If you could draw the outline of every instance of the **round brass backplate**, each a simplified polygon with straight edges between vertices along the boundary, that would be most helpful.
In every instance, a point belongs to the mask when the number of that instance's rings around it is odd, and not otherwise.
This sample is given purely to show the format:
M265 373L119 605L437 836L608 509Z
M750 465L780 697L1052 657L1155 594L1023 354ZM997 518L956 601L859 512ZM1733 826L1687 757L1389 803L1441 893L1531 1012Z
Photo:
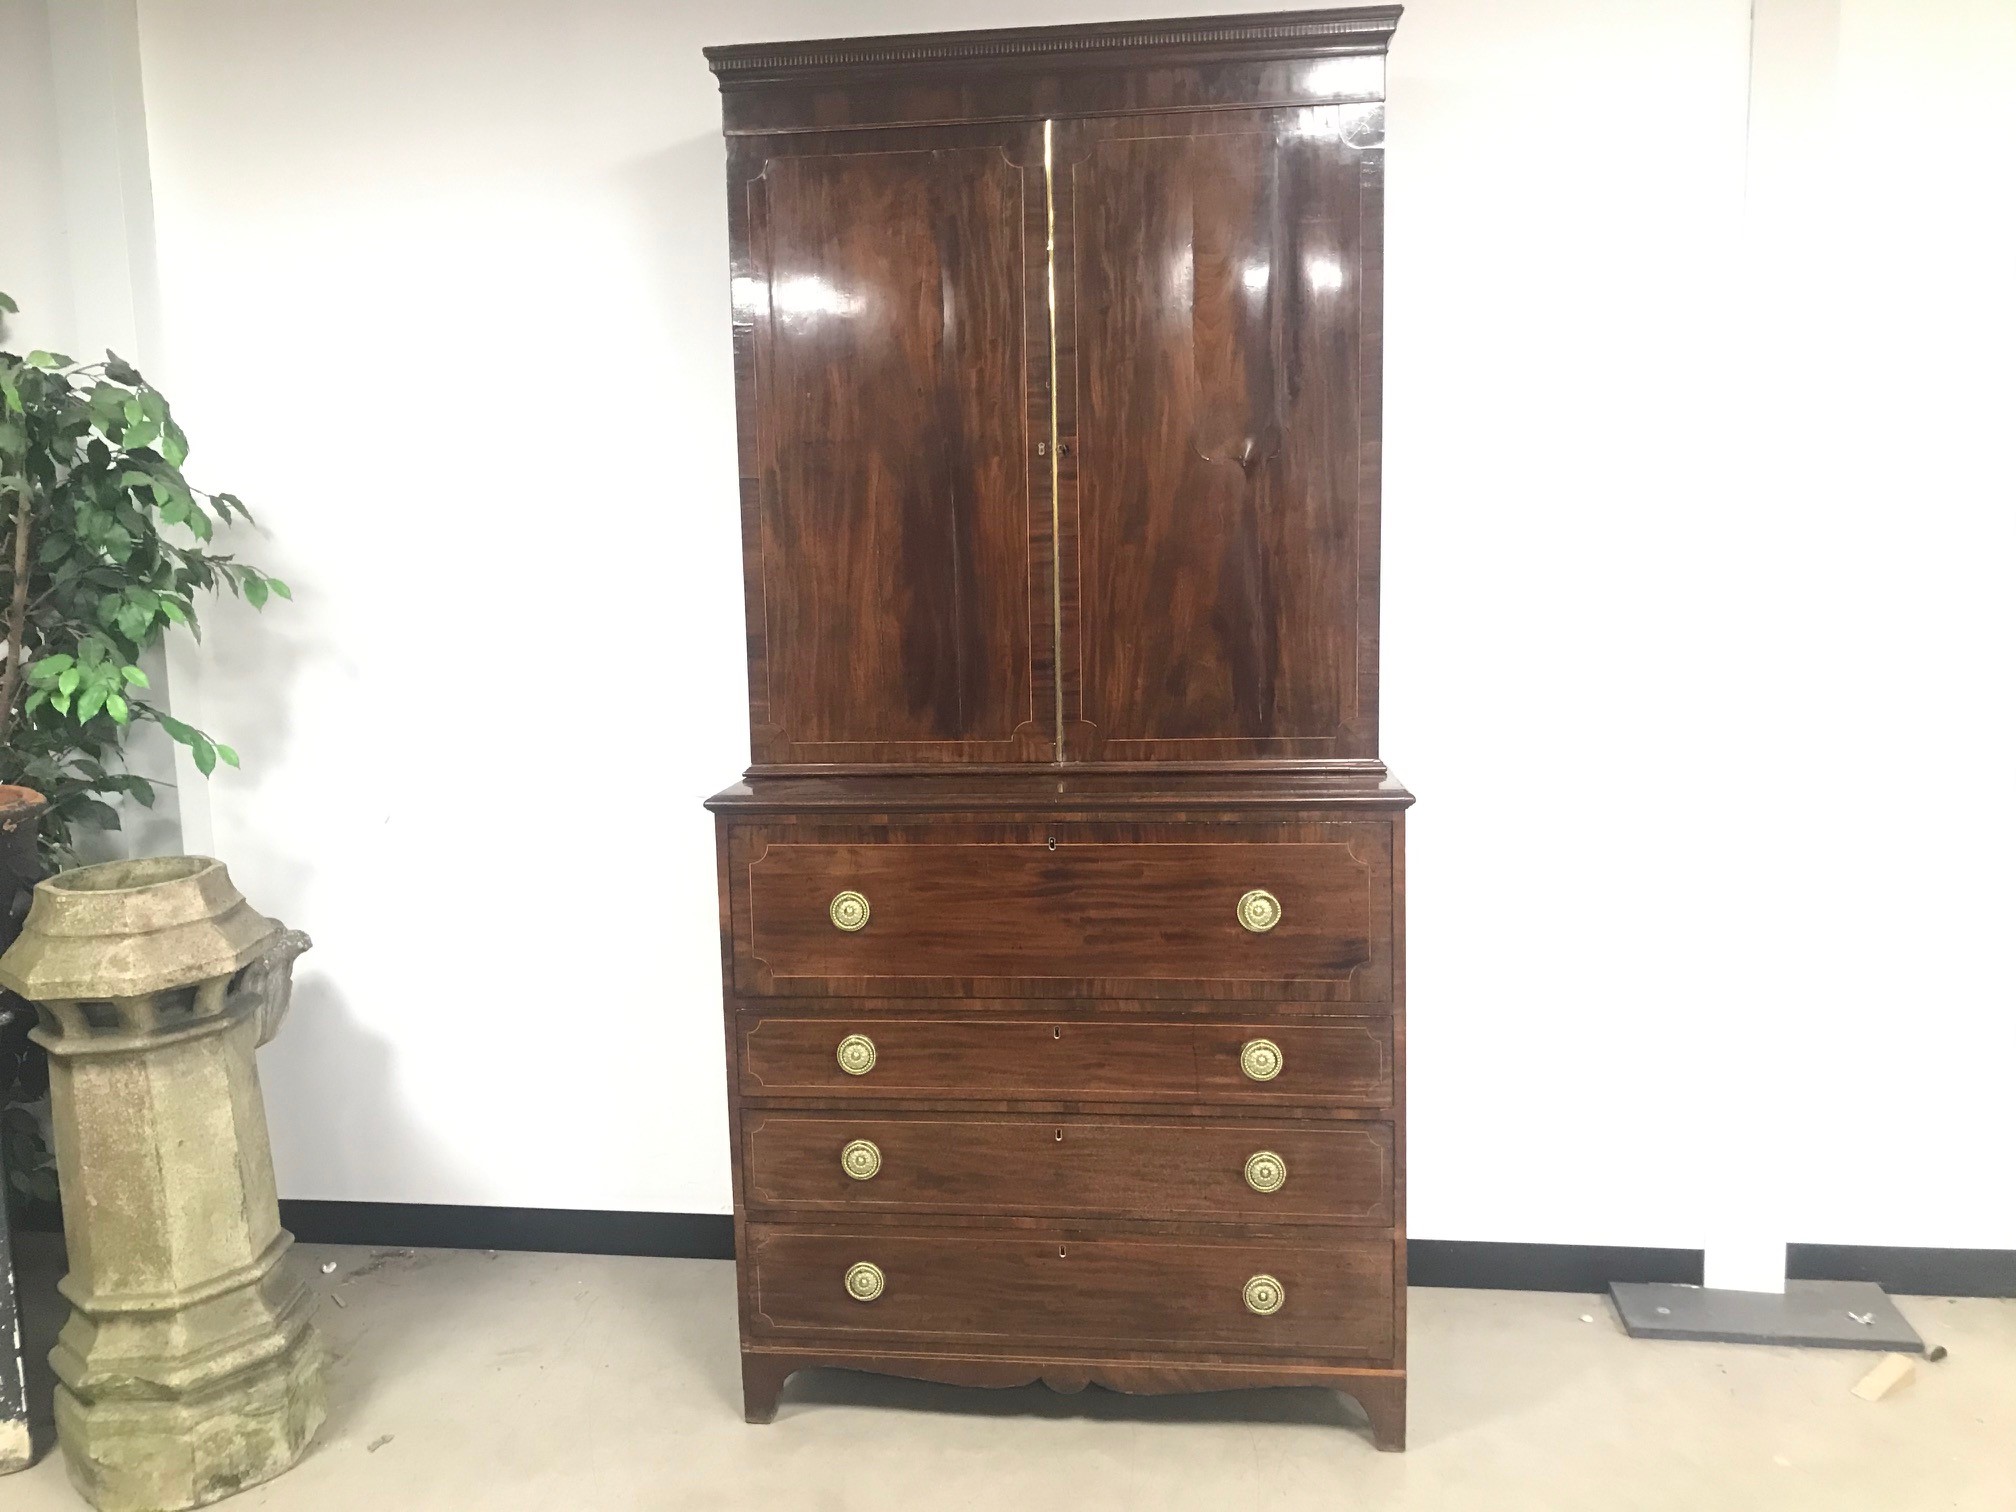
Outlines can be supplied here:
M880 1268L871 1262L857 1262L848 1268L844 1280L845 1287L849 1296L859 1302L873 1302L883 1293L885 1282L884 1274Z
M1237 915L1239 924L1249 932L1264 933L1275 927L1281 921L1282 909L1277 897L1263 889L1255 889L1243 894L1237 905Z
M1285 1294L1281 1283L1271 1275L1261 1274L1251 1277L1243 1288L1243 1301L1248 1310L1258 1315L1266 1316L1278 1312L1284 1304Z
M879 1149L872 1141L858 1139L848 1143L841 1152L841 1163L846 1174L853 1179L863 1181L871 1179L879 1172L881 1161Z
M843 890L835 895L829 905L829 916L835 927L846 932L855 932L864 928L869 921L870 907L865 895L853 890Z
M1262 1150L1252 1154L1244 1165L1245 1182L1256 1192L1270 1193L1280 1190L1285 1184L1287 1173L1284 1159L1274 1151Z
M865 1075L874 1068L877 1058L876 1048L872 1040L865 1035L849 1034L839 1044L836 1051L836 1059L841 1069L849 1075L858 1076Z
M1272 1081L1281 1073L1284 1065L1283 1053L1275 1042L1262 1038L1244 1042L1240 1052L1240 1069L1248 1079L1258 1082Z

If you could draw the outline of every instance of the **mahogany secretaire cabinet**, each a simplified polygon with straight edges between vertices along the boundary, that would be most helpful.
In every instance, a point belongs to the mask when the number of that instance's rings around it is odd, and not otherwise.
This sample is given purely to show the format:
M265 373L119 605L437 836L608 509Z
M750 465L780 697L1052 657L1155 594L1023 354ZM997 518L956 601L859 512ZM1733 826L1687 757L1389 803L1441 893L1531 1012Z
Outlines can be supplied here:
M768 1421L791 1371L828 1364L956 1383L1161 1391L1320 1383L1356 1398L1384 1448L1404 1441L1405 1322L1402 813L1411 800L1377 757L1383 66L1398 7L711 48L726 127L752 767L711 803L717 824L743 1373L748 1417Z

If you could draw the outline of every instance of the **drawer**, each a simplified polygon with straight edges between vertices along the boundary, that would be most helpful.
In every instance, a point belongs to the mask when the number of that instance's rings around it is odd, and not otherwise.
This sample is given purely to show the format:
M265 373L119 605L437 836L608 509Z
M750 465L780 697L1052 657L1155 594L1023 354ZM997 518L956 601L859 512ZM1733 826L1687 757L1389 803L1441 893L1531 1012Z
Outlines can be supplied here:
M728 857L735 982L742 995L1136 996L1220 999L1301 997L1324 1001L1391 1001L1393 983L1392 821L860 826L737 824L729 829Z
M1130 1218L1207 1221L1392 1224L1394 1128L1386 1122L1274 1123L1207 1120L1055 1118L974 1114L857 1116L751 1111L743 1120L744 1192L748 1207L819 1215L866 1212Z
M1388 1106L1393 1096L1393 1023L1386 1017L1280 1023L1006 1018L786 1017L745 1015L737 1020L741 1089L749 1097L815 1097L825 1102L896 1098L1165 1102L1171 1098L1215 1104ZM842 1041L867 1040L866 1053L854 1046L855 1074L839 1063Z
M829 1343L956 1341L967 1350L1010 1347L1202 1349L1387 1360L1394 1350L1393 1240L1335 1231L1291 1239L1206 1240L1021 1231L1015 1234L786 1227L752 1223L747 1227L746 1302L751 1336Z

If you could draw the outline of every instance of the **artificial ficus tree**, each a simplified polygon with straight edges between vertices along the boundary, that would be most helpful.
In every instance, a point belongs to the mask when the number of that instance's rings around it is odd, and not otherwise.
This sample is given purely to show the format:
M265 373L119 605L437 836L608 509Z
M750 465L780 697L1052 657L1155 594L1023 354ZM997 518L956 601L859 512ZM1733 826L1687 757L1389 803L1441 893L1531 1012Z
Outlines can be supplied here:
M76 363L60 353L0 351L0 729L0 781L33 788L49 800L41 831L50 862L70 864L80 828L117 828L119 814L105 798L122 793L151 806L154 789L144 778L123 770L118 757L126 734L139 722L154 722L185 747L206 777L220 764L238 765L236 751L153 703L142 655L178 627L200 637L198 602L204 595L226 590L261 608L272 597L292 597L287 584L210 547L220 525L251 517L237 497L195 489L182 474L189 444L163 396L111 351L101 363ZM15 312L15 301L0 293L0 312Z

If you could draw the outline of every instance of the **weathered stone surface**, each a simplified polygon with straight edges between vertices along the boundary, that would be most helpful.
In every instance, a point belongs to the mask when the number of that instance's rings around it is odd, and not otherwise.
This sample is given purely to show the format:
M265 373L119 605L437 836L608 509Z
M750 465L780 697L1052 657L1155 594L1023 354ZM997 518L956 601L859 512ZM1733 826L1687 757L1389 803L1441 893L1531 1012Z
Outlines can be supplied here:
M61 1287L75 1309L50 1357L57 1373L57 1432L77 1489L105 1512L162 1512L204 1504L275 1476L299 1458L323 1417L322 1348L309 1320L310 1294L281 1264L292 1238L281 1229L255 1054L285 1013L293 962L309 941L250 910L219 863L201 858L163 858L80 869L41 884L22 937L0 962L0 981L37 1001L42 1021L34 1036L50 1051L52 1107L71 1268Z

